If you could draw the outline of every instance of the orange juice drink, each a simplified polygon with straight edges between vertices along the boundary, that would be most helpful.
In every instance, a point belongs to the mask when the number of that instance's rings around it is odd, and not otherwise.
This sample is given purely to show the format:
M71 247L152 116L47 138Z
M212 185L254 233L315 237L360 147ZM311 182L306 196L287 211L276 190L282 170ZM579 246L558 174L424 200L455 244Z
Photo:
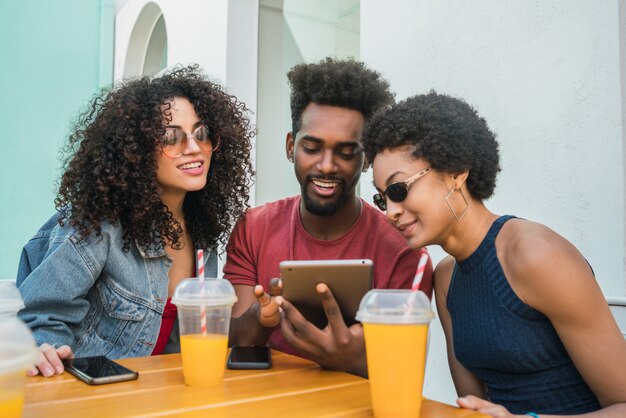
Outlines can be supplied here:
M392 417L418 417L421 406L422 390L424 378L426 347L428 332L428 324L386 324L364 323L364 333L367 346L367 362L374 415L379 418Z
M379 418L400 417L419 417L421 408L429 323L434 315L430 307L430 299L421 291L375 289L368 292L362 299L356 318L363 323L371 397L374 416Z
M184 379L186 384L192 386L211 386L220 384L223 378L227 353L227 336L218 334L190 334L181 336L181 349Z
M23 391L6 391L0 390L0 417L7 418L20 418L22 415L22 410L24 398L24 394Z
M232 306L237 299L234 289L230 282L223 279L198 277L186 279L178 283L171 301L177 306L180 333L181 351L184 381L187 385L204 387L217 385L221 384L225 370L230 320Z

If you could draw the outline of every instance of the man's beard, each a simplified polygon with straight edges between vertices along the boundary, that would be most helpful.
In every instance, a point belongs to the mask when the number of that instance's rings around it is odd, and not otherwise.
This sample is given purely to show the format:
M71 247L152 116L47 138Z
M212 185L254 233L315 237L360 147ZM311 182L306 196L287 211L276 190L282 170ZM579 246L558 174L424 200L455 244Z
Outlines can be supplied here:
M335 214L344 204L348 197L344 183L340 184L342 188L341 193L333 200L328 202L322 203L312 198L307 189L306 191L308 182L303 186L301 186L301 192L306 210L314 215L321 216L330 216Z

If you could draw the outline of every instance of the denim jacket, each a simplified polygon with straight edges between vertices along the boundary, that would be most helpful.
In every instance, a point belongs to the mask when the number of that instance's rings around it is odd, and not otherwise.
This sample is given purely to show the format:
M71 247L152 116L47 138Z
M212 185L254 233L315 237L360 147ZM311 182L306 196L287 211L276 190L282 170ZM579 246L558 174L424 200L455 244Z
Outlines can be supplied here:
M17 284L26 306L18 315L31 329L38 344L47 343L57 346L67 344L72 348L76 357L102 355L112 358L138 357L150 355L157 340L161 324L161 319L168 294L168 273L172 262L163 249L149 250L132 243L128 252L122 250L123 232L121 227L106 223L101 224L102 235L79 239L77 232L66 221L64 226L58 225L59 214L54 214L23 248L17 275ZM204 255L207 275L215 275L217 271L217 259L214 253Z

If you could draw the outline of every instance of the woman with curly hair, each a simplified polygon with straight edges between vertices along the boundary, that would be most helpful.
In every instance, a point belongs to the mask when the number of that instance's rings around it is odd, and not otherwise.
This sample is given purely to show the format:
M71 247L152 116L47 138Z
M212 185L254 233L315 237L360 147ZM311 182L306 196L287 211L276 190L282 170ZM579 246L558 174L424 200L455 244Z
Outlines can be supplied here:
M30 327L45 356L29 374L49 376L63 372L62 359L67 357L104 355L110 358L136 357L179 350L175 307L168 302L176 286L182 279L194 276L196 248L214 252L220 244L224 244L235 221L246 210L252 170L250 156L252 132L247 118L245 105L203 76L194 65L152 79L147 77L128 82L95 98L78 120L69 141L66 165L55 204L58 211L24 248L20 262L17 283L26 305L19 315ZM214 253L209 264L216 265Z
M374 116L364 136L365 155L373 162L374 182L378 192L373 199L413 248L439 244L449 255L435 269L435 293L438 312L446 339L449 365L461 406L500 418L527 416L541 417L582 414L586 417L626 417L626 343L610 311L588 263L572 244L545 226L513 216L498 216L482 203L493 194L500 169L498 146L495 136L475 110L461 100L432 92L407 99Z

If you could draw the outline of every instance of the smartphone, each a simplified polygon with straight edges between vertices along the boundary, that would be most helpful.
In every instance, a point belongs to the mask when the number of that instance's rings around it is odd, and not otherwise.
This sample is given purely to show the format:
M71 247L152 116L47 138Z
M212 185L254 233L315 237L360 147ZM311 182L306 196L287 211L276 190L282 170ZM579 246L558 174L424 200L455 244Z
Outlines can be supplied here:
M328 321L320 297L314 289L319 282L327 284L338 304L344 321L348 327L357 323L355 317L362 298L372 287L372 276L373 262L368 259L349 259L347 260L325 260L283 261L279 265L284 298L294 305L307 320L321 329L325 328Z
M227 367L230 369L267 369L271 367L271 352L269 347L265 346L233 346L227 361Z
M88 357L69 359L63 360L64 367L70 373L86 383L93 385L97 385L138 379L138 373L127 368L103 356L96 356L94 357Z

